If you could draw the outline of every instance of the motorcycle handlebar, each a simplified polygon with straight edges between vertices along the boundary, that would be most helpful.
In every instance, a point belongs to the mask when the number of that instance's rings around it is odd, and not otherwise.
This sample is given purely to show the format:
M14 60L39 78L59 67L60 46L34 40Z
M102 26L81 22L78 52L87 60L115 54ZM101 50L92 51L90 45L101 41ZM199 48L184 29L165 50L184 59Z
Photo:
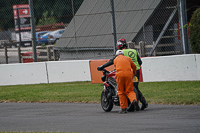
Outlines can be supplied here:
M108 70L104 69L103 70L103 71L108 72L110 72Z

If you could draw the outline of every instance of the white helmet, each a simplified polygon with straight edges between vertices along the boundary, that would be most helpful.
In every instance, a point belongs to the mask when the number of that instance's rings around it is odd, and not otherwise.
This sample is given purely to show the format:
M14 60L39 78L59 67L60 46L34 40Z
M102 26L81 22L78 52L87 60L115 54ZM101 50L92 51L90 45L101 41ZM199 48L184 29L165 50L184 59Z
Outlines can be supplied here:
M120 54L124 55L123 51L121 50L117 50L116 52L116 56L120 55Z

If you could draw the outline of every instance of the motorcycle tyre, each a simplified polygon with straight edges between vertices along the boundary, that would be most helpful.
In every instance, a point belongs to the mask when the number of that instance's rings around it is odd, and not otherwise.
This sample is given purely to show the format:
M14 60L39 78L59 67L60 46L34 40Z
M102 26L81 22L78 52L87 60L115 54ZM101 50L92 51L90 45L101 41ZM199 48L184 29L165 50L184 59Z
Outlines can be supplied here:
M105 93L103 92L105 91L102 91L101 96L101 105L102 109L106 112L110 112L112 110L113 106L113 104L112 99L107 99L106 103L105 101L104 103L104 97L106 97Z

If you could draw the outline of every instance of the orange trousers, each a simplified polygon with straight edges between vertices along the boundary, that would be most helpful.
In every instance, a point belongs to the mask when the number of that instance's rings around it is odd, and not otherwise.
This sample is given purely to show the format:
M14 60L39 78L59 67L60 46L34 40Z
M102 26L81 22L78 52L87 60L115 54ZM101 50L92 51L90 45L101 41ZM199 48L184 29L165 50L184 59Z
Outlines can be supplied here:
M133 73L129 71L119 71L118 73L117 71L116 78L118 89L118 94L120 102L120 105L121 109L128 108L128 102L127 95L131 103L132 103L133 100L136 100L137 101L135 92L133 90Z

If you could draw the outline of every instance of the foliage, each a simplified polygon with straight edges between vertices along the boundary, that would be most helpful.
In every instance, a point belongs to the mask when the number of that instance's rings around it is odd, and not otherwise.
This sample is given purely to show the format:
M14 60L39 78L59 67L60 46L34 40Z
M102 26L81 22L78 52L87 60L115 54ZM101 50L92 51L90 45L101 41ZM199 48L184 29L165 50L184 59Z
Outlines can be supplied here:
M56 23L56 19L54 18L48 17L47 15L49 14L47 10L46 12L43 13L43 17L40 19L39 20L37 25L39 26L42 25L46 25L50 23ZM51 14L52 14L52 13L51 12Z
M190 42L191 48L193 53L200 53L200 8L199 8L193 13L190 23L191 23L190 28Z
M34 11L35 23L36 26L45 24L60 23L69 23L73 17L72 12L72 1L70 0L33 0ZM25 4L29 4L28 2L30 1L26 0L0 0L0 16L1 20L0 23L0 27L3 27L4 30L6 30L10 28L14 28L14 24L13 9L12 5ZM83 1L84 0L73 0L74 8L74 12L76 13Z
M0 23L0 27L4 29L5 30L7 30L9 28L13 28L14 26L14 20L13 11L13 7L11 6L18 4L27 4L27 0L14 0L16 1L10 0L0 0L0 16L1 20Z
M42 43L44 44L41 44L41 47L46 47L46 44Z

